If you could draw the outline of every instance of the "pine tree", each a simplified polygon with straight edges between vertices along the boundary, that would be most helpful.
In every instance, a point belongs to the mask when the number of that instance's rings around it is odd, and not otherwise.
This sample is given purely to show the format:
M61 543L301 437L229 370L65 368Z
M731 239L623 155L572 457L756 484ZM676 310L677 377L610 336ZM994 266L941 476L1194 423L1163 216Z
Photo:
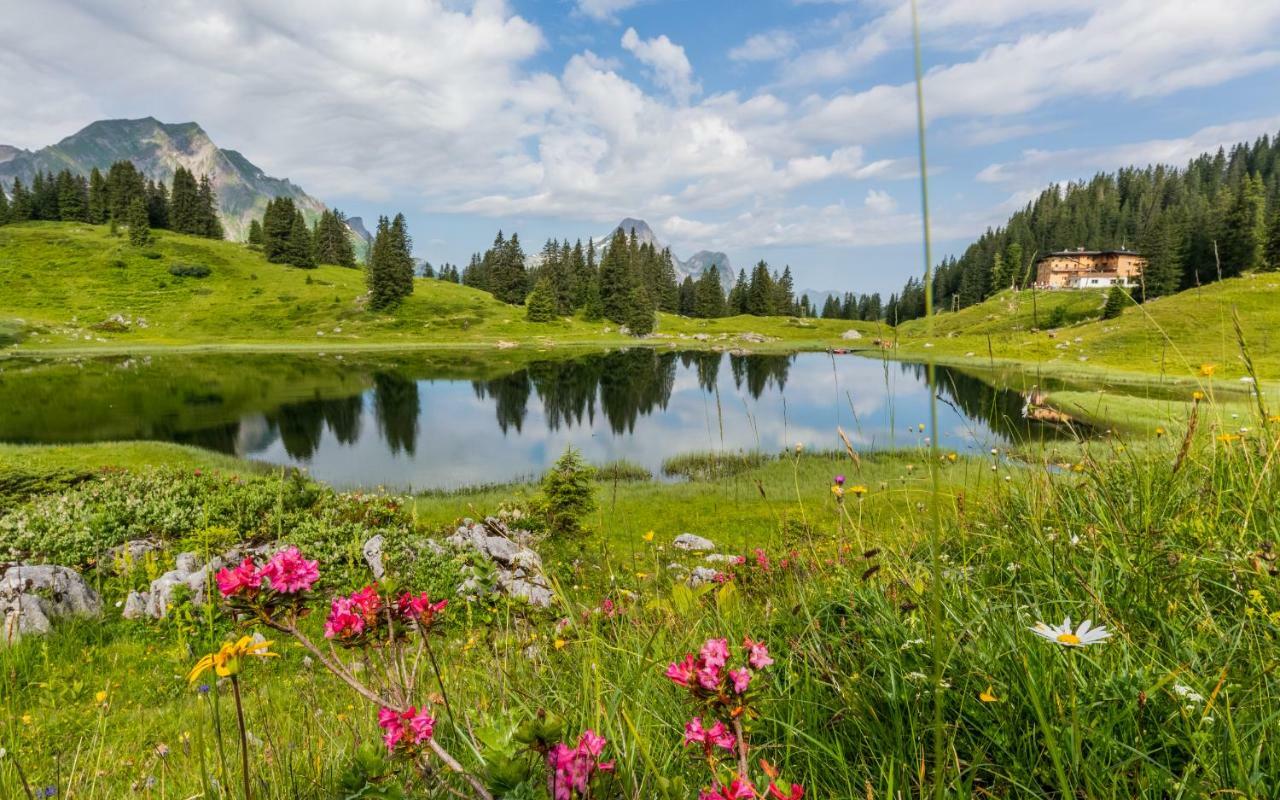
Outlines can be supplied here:
M601 261L599 282L602 303L605 318L618 324L626 324L630 301L630 290L633 285L629 267L628 239L621 229L616 229Z
M198 204L198 230L195 234L212 239L223 239L225 235L223 227L217 213L216 198L210 178L205 174L200 181L197 198Z
M147 192L147 206L150 223L152 228L170 228L168 192L163 183L159 181L153 181L148 183Z
M191 235L199 235L200 227L199 190L198 185L192 173L184 167L178 166L174 173L170 198L170 227L176 232Z
M247 243L252 246L260 247L263 243L263 230L261 222L256 219L251 220L247 236Z
M691 276L686 276L679 287L678 314L687 317L692 317L696 314L697 300L697 291L696 286Z
M747 313L747 303L749 284L744 270L740 269L736 280L730 291L727 303L726 313L730 315L742 315Z
M0 226L10 222L10 205L2 183L0 186Z
M713 264L706 269L696 285L695 316L702 318L719 318L725 316L725 299L722 286L720 281L718 268Z
M265 257L272 263L289 263L290 238L296 216L298 212L291 198L281 197L268 201L262 223L262 244ZM176 216L176 206L172 207ZM177 195L175 190L175 201Z
M127 214L134 198L143 199L145 195L145 181L131 161L117 161L112 164L106 176L107 200L108 215L120 222L127 222Z
M283 258L284 262L296 267L311 268L315 266L311 236L302 213L296 209L291 223Z
M509 239L504 240L500 230L492 248L486 253L482 263L487 288L495 298L512 305L518 305L523 303L528 290L527 275L524 264L524 254L517 234L513 233Z
M88 221L93 224L105 224L109 216L109 201L106 181L99 169L94 166L89 177L87 211Z
M150 244L150 234L149 221L146 206L141 196L135 196L131 201L127 212L126 221L129 231L130 244L137 247L142 247Z
M840 309L839 304L834 295L828 294L824 302L821 314L822 319L835 319L840 317Z
M348 235L344 216L338 210L324 210L316 224L313 239L316 263L331 264L347 267L354 267L356 263L354 248Z
M773 313L784 315L793 315L795 312L794 281L788 264L784 266L783 274L774 282Z
M1029 280L1034 280L1033 276L1029 278L1026 275L1023 247L1019 242L1015 241L1008 245L1002 260L1002 283L996 284L993 278L993 291L999 291L1016 285L1020 286Z
M757 264L753 270L747 295L747 313L757 316L768 316L773 314L774 287L767 263L762 260Z
M399 300L394 273L395 266L391 252L391 238L390 221L384 216L380 216L378 222L366 269L366 279L370 294L369 307L376 311L385 310L395 305Z
M1254 174L1246 176L1241 180L1227 219L1221 242L1223 271L1224 276L1236 275L1240 272L1264 268L1266 261L1266 215L1265 188L1260 175Z
M653 303L644 287L637 282L629 291L627 299L627 313L625 323L632 335L639 337L646 336L653 332L656 322Z
M1266 254L1267 269L1274 271L1280 269L1280 197L1273 203L1274 207L1269 227Z
M555 289L548 277L544 275L537 283L526 299L526 316L529 322L549 322L555 320L558 314Z
M38 170L33 179L31 192L32 218L39 220L58 220L58 196L56 180L52 174L47 177Z
M11 222L24 222L32 219L33 212L30 195L19 178L14 178L11 191L10 218Z
M412 253L412 240L407 230L407 224L403 213L397 213L389 228L390 238L389 254L391 261L391 273L397 302L413 294L414 288L414 263Z
M57 175L58 209L58 217L64 221L87 221L87 193L83 184L83 179L78 179L71 174L69 170L64 170Z
M1128 293L1122 288L1118 286L1113 286L1108 292L1101 317L1104 320L1109 320L1120 316L1126 305L1131 302Z
M583 320L589 322L597 322L604 319L604 310L600 290L598 277L593 276L588 280L580 313Z
M657 265L656 292L657 306L659 310L669 313L676 313L679 305L679 292L678 279L672 254L669 248L664 248L659 257Z

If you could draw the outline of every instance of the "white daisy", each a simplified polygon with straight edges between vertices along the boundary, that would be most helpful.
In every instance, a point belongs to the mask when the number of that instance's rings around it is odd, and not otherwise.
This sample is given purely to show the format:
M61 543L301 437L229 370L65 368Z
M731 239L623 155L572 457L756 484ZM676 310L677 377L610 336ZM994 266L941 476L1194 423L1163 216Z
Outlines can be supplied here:
M1091 620L1085 620L1073 631L1071 625L1071 621L1068 616L1060 626L1050 626L1038 621L1030 630L1045 639L1069 647L1081 647L1102 642L1112 635L1103 626L1091 627Z

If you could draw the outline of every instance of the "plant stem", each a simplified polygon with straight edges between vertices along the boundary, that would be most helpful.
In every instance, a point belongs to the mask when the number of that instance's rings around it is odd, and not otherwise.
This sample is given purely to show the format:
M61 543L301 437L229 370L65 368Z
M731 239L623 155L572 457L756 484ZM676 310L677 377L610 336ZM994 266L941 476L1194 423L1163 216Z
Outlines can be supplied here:
M232 674L231 678L237 714L237 720L239 731L241 755L243 792L245 800L251 800L251 789L248 756L248 747L246 729L244 719L241 695L239 685L238 676Z
M747 744L741 722L740 717L733 717L732 722L737 742L738 758L738 763L740 778L745 781L748 779L749 766L747 752Z

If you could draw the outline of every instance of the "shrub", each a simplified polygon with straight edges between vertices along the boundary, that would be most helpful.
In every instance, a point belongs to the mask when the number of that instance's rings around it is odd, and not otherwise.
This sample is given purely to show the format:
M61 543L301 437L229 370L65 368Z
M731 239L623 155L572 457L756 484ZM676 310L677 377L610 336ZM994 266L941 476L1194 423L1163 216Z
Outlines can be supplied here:
M1120 316L1125 306L1131 302L1129 295L1125 290L1118 286L1113 286L1108 293L1101 317L1104 320L1113 319Z
M570 446L542 479L542 504L548 525L548 530L554 533L575 534L581 531L581 519L595 509L593 479L595 470L583 461L579 452Z
M198 264L175 264L169 267L168 272L177 277L186 277L203 278L211 275L211 269L206 266Z

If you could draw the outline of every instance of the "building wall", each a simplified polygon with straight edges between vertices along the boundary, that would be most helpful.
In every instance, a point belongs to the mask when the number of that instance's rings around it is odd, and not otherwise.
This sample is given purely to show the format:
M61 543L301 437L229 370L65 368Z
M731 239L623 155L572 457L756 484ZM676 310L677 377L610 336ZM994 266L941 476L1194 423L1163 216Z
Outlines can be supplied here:
M1098 253L1080 252L1055 254L1046 257L1037 262L1037 284L1043 288L1063 288L1072 285L1073 279L1085 273L1104 273L1123 280L1124 285L1136 284L1148 261L1140 255L1125 253Z

